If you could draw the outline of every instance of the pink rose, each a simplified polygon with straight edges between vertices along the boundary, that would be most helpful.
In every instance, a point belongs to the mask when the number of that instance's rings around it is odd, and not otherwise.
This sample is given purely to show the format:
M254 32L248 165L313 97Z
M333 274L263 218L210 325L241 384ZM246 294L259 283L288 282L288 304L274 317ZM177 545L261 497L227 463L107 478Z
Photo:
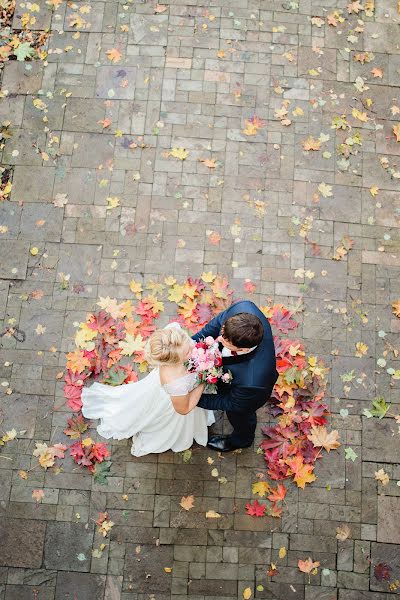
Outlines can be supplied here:
M212 346L214 343L214 338L211 336L207 336L209 337L206 337L204 341L207 345L208 346Z

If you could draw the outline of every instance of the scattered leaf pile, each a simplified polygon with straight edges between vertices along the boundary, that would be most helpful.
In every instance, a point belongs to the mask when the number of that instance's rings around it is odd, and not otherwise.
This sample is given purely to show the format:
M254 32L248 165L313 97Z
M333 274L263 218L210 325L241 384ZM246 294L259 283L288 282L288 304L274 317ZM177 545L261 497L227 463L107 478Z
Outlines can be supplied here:
M231 304L233 293L226 278L206 271L200 279L189 278L181 284L172 277L167 277L163 283L149 282L146 286L132 279L129 286L136 300L119 303L110 297L99 299L100 312L89 314L86 322L80 323L75 338L76 349L68 354L64 391L68 406L78 415L68 420L68 425L64 432L75 441L69 450L76 462L96 475L105 481L109 469L108 452L104 444L95 444L91 438L81 439L88 426L80 413L82 405L81 396L83 387L87 380L93 378L110 385L119 385L136 381L140 373L146 373L148 366L144 357L145 342L153 331L167 301L176 305L175 319L191 333L198 331L214 316ZM300 488L315 479L314 466L323 449L329 451L339 446L337 431L328 433L325 426L329 412L322 402L326 385L325 377L327 370L316 357L305 358L304 346L300 342L276 336L275 341L279 377L271 399L273 416L278 418L276 425L264 428L265 439L261 445L267 465L268 476L275 481L292 478ZM275 487L261 480L253 485L253 493L266 498L272 505L256 500L246 505L246 513L255 516L280 516L287 489L281 482ZM298 326L291 311L281 304L261 308L274 329L285 335L292 333ZM182 508L188 510L192 498L182 499ZM245 282L245 289L249 289L249 282Z
M25 4L26 10L22 15L17 26L12 28L13 20L16 8L16 0L6 0L0 4L0 27L1 31L0 40L0 62L11 60L26 61L38 59L43 60L47 57L46 47L49 36L49 32L45 31L33 31L29 28L36 24L36 16L41 10L39 4L29 2Z

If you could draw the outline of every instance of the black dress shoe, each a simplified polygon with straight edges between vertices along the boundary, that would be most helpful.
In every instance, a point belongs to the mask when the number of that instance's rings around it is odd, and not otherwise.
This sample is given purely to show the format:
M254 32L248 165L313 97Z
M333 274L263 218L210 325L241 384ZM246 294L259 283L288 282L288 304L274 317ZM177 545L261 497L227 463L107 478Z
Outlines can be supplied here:
M229 436L216 435L210 437L208 441L207 446L217 451L222 452L227 452L235 450L241 448L234 445L229 441ZM248 447L250 446L245 446Z

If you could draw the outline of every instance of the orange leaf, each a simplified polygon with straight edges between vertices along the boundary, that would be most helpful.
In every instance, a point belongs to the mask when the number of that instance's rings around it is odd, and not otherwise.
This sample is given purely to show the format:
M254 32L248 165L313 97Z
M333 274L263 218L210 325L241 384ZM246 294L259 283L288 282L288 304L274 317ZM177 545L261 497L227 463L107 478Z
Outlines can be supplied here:
M305 573L309 574L312 570L317 568L320 564L320 562L318 561L313 562L310 556L306 561L298 559L298 566L299 570Z
M395 134L397 142L400 142L400 123L397 123L395 126L394 124L392 129L394 134Z
M110 126L112 122L112 120L108 118L104 118L106 119L100 120L98 122L100 125L101 123L104 129Z
M67 369L70 369L74 373L80 374L84 371L86 367L90 366L90 361L84 354L82 350L76 349L76 350L67 354Z
M207 167L211 169L217 168L216 167L216 160L214 159L199 159L199 161Z
M272 488L271 487L272 493L266 498L272 502L277 502L283 500L285 497L287 492L287 488L282 484L278 484L276 489Z
M383 73L382 69L376 67L372 69L371 72L373 76L373 77L377 78L381 78L383 77Z
M110 61L111 61L114 63L119 62L121 58L122 54L121 53L118 49L114 48L111 48L113 49L107 51L106 54Z

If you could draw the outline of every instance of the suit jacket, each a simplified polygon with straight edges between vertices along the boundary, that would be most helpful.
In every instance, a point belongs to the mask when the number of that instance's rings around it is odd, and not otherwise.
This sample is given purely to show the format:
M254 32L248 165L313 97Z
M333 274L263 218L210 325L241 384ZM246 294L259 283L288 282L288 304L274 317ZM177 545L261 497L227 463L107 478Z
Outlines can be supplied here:
M214 409L242 413L253 413L267 402L270 396L278 376L276 365L276 357L271 328L268 320L255 304L249 301L238 301L211 320L204 328L194 335L193 339L197 341L208 336L215 338L219 336L223 324L229 317L242 312L255 314L262 322L264 329L264 336L260 344L252 351L242 355L227 357L223 357L223 366L225 371L230 370L233 376L232 382L228 384L219 383L217 394L203 394L197 406L210 410Z

